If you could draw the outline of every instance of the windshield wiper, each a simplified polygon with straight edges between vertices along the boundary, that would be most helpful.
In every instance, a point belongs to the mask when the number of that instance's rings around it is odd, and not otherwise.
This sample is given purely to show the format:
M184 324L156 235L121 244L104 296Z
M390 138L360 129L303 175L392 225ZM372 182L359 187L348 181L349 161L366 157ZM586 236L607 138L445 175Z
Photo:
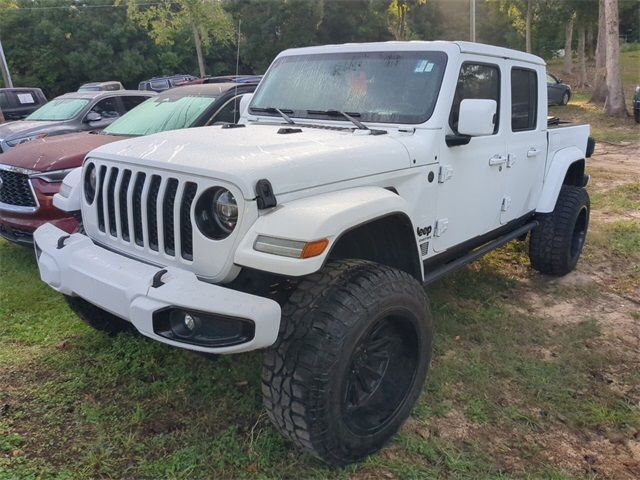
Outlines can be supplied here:
M371 129L355 118L353 117L359 117L362 115L357 112L346 112L338 110L332 109L327 110L307 110L307 113L311 115L342 116L353 123L359 130L364 130L369 131L371 135L380 135L388 133L386 130L375 129Z
M289 124L295 125L295 123L286 113L293 113L293 110L287 109L281 109L274 107L252 107L249 109L253 112L277 113Z
M363 130L370 130L368 127L354 117L362 115L357 112L345 112L333 109L328 110L307 110L307 113L313 115L341 116L352 122L358 129Z

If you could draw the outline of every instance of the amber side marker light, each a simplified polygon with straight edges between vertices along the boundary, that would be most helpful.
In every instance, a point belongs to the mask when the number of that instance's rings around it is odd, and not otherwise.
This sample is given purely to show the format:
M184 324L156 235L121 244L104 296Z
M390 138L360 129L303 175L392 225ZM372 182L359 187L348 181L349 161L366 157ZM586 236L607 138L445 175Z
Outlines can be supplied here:
M254 244L254 249L261 252L276 255L300 259L305 259L315 257L321 255L325 250L329 243L327 238L309 242L300 241L259 235Z
M321 255L327 247L329 242L328 239L322 239L320 240L306 243L302 251L301 258L305 259L315 257Z

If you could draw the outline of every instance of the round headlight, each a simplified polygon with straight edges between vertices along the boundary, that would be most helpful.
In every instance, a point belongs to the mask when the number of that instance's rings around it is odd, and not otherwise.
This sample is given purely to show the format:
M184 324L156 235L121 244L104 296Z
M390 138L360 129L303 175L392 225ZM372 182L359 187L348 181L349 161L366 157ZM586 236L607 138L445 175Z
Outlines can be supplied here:
M220 187L215 187L207 190L200 196L196 204L195 213L196 223L201 232L206 236L212 239L223 239L230 235L235 228L238 220L238 208L236 200L232 193L227 189Z
M84 192L87 203L92 204L95 198L97 183L97 172L94 163L90 163L85 167L84 182Z

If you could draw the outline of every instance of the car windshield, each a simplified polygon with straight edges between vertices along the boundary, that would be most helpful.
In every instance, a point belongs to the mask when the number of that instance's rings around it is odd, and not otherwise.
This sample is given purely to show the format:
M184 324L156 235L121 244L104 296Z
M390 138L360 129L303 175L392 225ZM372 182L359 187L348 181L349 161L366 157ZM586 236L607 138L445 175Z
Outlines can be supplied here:
M147 135L159 132L190 127L215 101L215 96L181 96L171 95L151 98L127 113L113 123L104 130L104 134L132 136Z
M51 101L41 107L25 118L26 120L47 121L55 121L68 120L73 118L89 103L89 99L75 98L59 98Z
M345 112L361 121L414 124L425 122L432 114L439 92L447 60L446 53L435 51L425 52L372 52L319 54L281 57L273 63L250 104L251 112L279 116L274 108L286 112L290 117L307 118L322 118L325 114L336 120L349 121L343 116L336 116L337 111Z

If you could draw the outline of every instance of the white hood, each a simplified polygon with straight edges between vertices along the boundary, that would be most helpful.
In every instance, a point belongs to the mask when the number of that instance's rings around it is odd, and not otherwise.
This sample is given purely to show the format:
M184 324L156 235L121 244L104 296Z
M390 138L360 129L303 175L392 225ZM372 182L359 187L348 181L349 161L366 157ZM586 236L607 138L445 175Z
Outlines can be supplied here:
M262 124L250 124L245 127L224 129L220 127L203 127L167 132L115 142L95 149L87 156L184 172L228 181L238 186L248 200L255 197L254 187L257 181L264 178L270 181L276 194L282 194L326 184L410 167L410 157L404 145L396 139L398 132L393 130L383 135L372 135L363 130L336 130L284 125ZM301 133L277 133L282 128L301 128Z

